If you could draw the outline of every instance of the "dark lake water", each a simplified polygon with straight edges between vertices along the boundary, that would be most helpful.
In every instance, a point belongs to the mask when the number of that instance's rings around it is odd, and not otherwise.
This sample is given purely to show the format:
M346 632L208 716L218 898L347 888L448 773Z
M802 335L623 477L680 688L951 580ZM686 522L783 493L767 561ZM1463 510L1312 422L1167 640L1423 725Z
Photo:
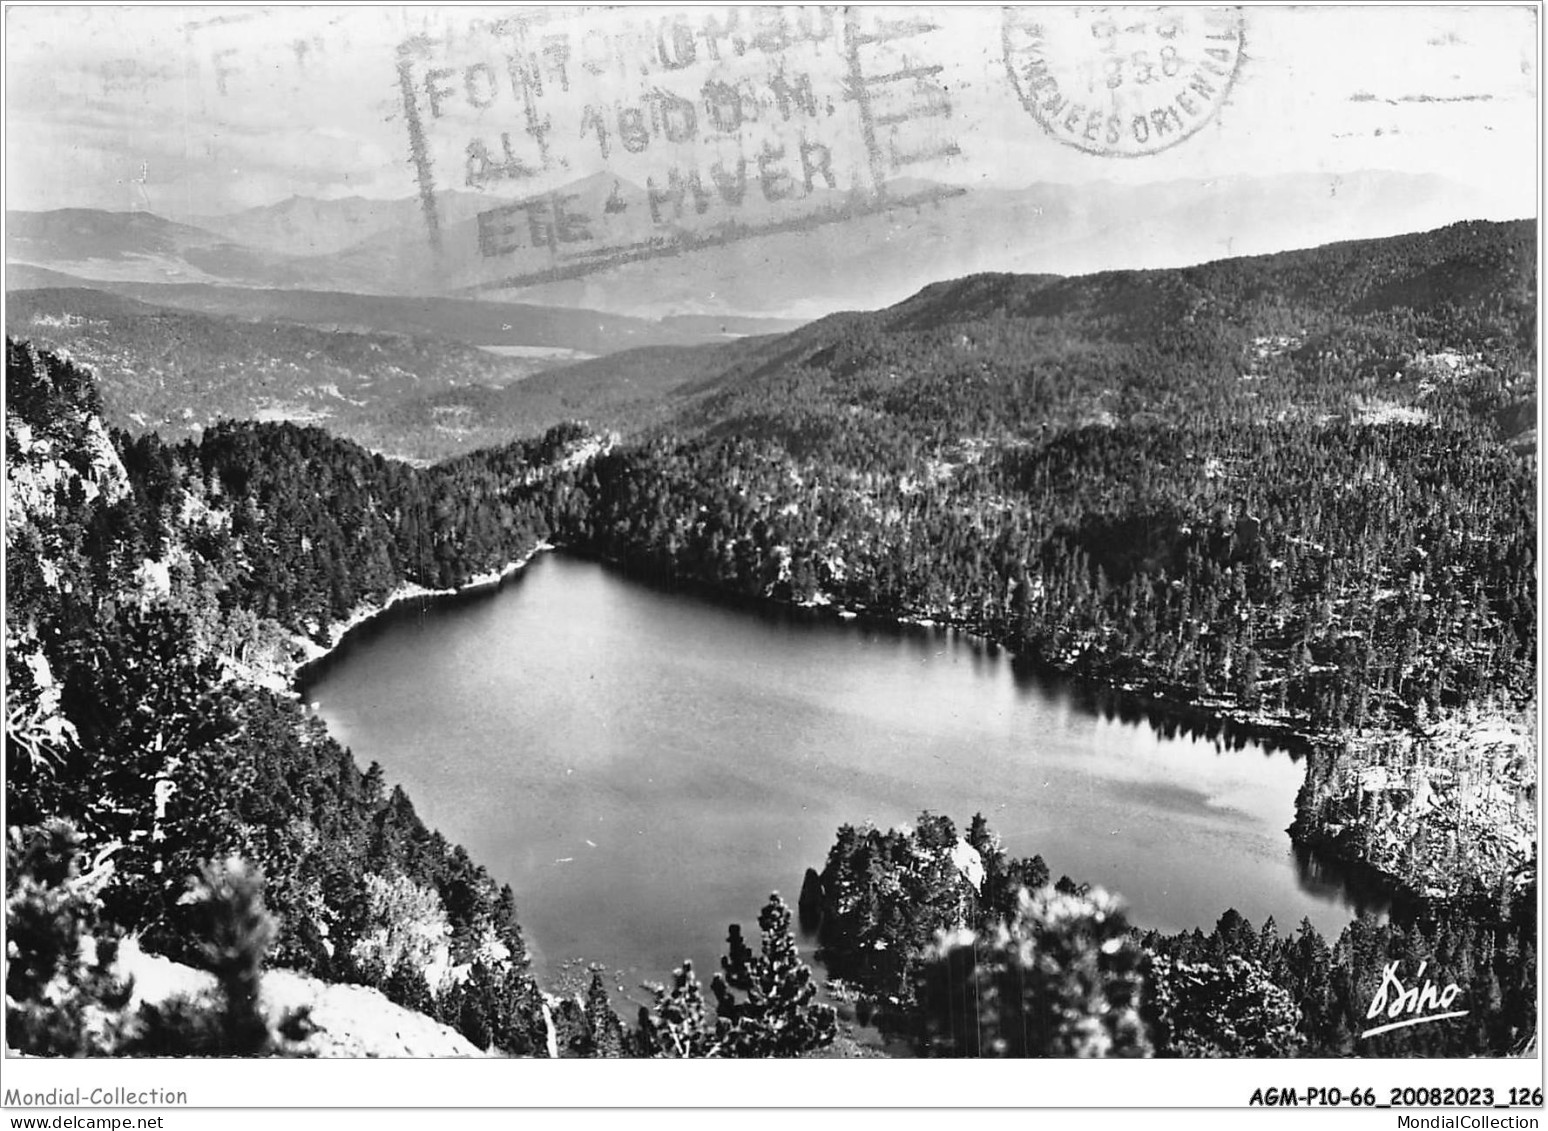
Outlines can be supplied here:
M821 867L840 823L909 824L923 808L948 815L962 828L981 810L1014 855L1040 853L1053 871L1121 893L1135 923L1171 930L1211 926L1231 906L1258 925L1271 914L1283 932L1306 918L1335 936L1354 913L1341 886L1298 868L1287 833L1304 764L1252 744L1233 751L1190 737L1163 738L1147 724L1100 717L1063 684L1016 676L1006 655L958 634L819 619L786 610L749 610L642 585L592 562L550 553L492 594L399 607L361 630L309 678L304 694L362 766L374 759L410 792L422 817L512 886L540 975L552 979L563 961L583 956L624 972L624 982L661 978L686 957L705 973L717 969L728 922L741 921L756 938L755 915L772 889L794 904L807 866Z

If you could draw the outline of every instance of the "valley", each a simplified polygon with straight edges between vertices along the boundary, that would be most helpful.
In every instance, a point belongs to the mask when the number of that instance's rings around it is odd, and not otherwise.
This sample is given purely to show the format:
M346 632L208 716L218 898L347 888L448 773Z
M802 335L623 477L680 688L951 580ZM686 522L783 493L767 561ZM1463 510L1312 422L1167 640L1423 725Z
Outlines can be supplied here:
M67 353L99 374L110 424L173 438L196 435L222 419L288 420L320 424L385 454L423 462L510 441L571 419L587 419L602 427L623 426L637 412L655 410L655 398L679 383L676 372L648 359L682 356L696 344L737 343L746 331L788 327L780 321L683 318L653 321L562 309L456 300L377 298L356 295L193 286L88 284L65 279L74 285L9 291L8 332ZM618 350L642 353L614 366L567 372L557 367ZM516 396L507 387L536 376L541 379ZM10 281L62 281L15 272Z

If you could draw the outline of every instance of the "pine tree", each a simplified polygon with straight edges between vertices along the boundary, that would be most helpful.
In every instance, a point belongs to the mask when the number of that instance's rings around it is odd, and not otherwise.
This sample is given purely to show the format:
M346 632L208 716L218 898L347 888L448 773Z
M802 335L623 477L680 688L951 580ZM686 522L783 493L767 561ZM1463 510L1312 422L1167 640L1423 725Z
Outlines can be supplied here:
M407 953L399 957L383 987L383 991L389 1000L408 1009L431 1015L434 1009L434 999L422 970L415 966Z
M105 859L83 871L82 836L67 822L53 819L38 827L12 828L7 836L6 963L6 1044L11 1051L38 1056L108 1055L116 1051L124 1030L119 1014L129 1002L131 986L111 976L118 944L100 921L97 893L112 869ZM82 943L96 936L94 962L83 961ZM110 1019L107 1025L93 1024L105 1014Z
M98 893L112 868L103 857L85 871L81 836L67 822L53 821L40 828L13 829L8 840L6 1035L10 1048L33 1055L244 1056L293 1055L312 1027L304 1010L292 1011L272 1023L260 1004L260 980L275 924L263 905L261 879L238 860L207 867L186 893L195 933L195 951L217 980L213 994L179 996L127 1012L132 987L113 975L118 952L112 929L103 919ZM95 962L85 961L83 943L95 936Z
M718 1057L722 1053L715 1027L707 1017L702 989L689 960L674 972L673 987L669 990L662 984L648 985L654 996L653 1007L641 1007L635 1041L638 1054L650 1058Z
M140 1029L125 1051L133 1055L168 1056L266 1056L294 1054L291 1042L303 1039L313 1030L306 1009L291 1011L272 1024L261 1005L260 986L264 963L279 926L264 906L262 877L239 858L205 866L202 875L190 883L184 902L192 908L197 942L195 950L203 965L215 975L218 988L214 1005L199 999L175 998L156 1006L141 1007Z
M739 925L729 927L728 954L722 958L722 972L711 981L717 1003L718 1033L726 1057L790 1057L831 1044L836 1031L836 1011L830 1006L813 1004L817 989L809 967L800 961L790 928L791 912L776 892L760 914L759 923L762 933L761 956L755 957L744 942Z
M584 1015L590 1032L591 1056L598 1058L618 1058L626 1055L625 1041L626 1037L622 1021L612 1007L608 995L602 967L594 966L591 970L591 978L585 998Z

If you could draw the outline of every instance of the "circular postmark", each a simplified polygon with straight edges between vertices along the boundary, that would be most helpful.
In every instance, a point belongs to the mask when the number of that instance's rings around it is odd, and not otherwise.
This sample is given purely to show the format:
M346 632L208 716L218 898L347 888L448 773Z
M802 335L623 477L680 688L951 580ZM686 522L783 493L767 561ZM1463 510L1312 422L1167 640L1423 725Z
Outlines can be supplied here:
M1112 157L1139 157L1161 152L1186 140L1206 124L1228 96L1242 58L1243 22L1241 11L1227 8L1052 8L1011 6L1004 11L1002 34L1005 63L1012 84L1024 107L1051 137L1090 154Z

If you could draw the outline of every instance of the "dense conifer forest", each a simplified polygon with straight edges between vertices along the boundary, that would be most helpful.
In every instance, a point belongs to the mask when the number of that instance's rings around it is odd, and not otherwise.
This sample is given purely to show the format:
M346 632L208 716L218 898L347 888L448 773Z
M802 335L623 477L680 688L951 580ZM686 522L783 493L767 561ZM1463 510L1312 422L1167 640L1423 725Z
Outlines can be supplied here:
M957 626L989 638L1028 663L1304 749L1310 757L1294 837L1408 898L1412 910L1384 925L1357 921L1336 941L1224 914L1214 933L1162 937L1131 928L1108 896L1004 853L980 817L965 832L928 813L911 833L844 828L801 910L821 922L822 960L858 1006L929 1053L968 1055L1357 1055L1509 1053L1536 1033L1536 699L1535 225L1464 224L1432 233L1161 272L1126 272L1079 278L982 276L936 285L888 311L840 315L738 351L735 367L672 392L649 426L622 438L577 424L419 469L296 424L223 423L182 444L105 429L91 376L22 342L7 341L7 781L9 824L40 829L61 821L115 865L92 914L171 956L197 957L185 878L233 854L258 864L278 926L268 961L367 986L455 1025L479 1046L541 1053L555 1033L571 1054L785 1055L826 1045L834 1030L788 942L789 911L770 901L760 959L733 932L713 1023L691 967L632 1028L613 1016L599 985L586 1001L548 1002L529 972L513 894L417 819L410 799L355 763L288 694L288 681L353 619L410 590L451 590L497 574L546 543L618 562L641 575L740 595ZM1390 959L1422 961L1475 994L1469 1019L1360 1042L1363 1012ZM964 1033L965 987L993 985L1001 1023ZM1060 960L1023 970L1025 943Z

